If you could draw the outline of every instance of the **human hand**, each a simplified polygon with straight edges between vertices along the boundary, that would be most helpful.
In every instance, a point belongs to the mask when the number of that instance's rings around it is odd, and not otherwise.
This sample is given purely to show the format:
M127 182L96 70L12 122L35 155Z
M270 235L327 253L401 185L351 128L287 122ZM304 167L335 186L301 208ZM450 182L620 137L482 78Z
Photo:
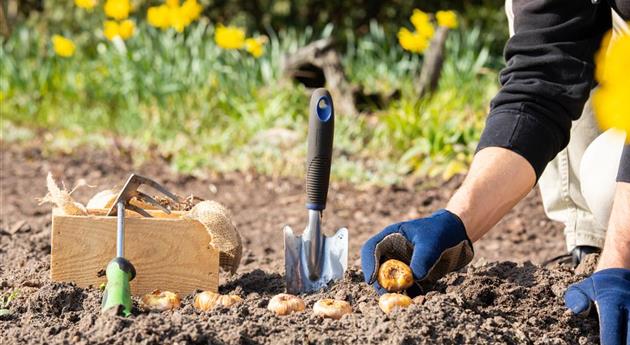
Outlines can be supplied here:
M578 283L569 286L564 296L566 306L575 314L589 314L592 304L596 305L599 317L601 345L627 345L630 341L630 269L618 268L612 268L599 271Z
M428 217L394 224L387 227L367 241L363 246L361 252L361 260L364 277L366 282L373 285L379 294L385 293L376 280L380 263L390 259L396 259L409 264L416 282L423 285L435 282L445 274L463 267L471 261L474 255L472 244L466 233L464 225L458 216L443 208Z

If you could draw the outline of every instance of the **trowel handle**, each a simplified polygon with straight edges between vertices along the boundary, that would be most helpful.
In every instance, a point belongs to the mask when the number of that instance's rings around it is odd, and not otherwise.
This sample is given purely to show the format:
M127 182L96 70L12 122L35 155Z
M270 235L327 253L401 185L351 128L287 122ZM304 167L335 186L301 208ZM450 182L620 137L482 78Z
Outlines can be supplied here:
M334 108L331 95L326 89L320 88L314 91L311 97L309 108L310 109L308 135L308 146L306 174L307 209L314 210L321 210L325 209L328 190L333 146L334 124Z

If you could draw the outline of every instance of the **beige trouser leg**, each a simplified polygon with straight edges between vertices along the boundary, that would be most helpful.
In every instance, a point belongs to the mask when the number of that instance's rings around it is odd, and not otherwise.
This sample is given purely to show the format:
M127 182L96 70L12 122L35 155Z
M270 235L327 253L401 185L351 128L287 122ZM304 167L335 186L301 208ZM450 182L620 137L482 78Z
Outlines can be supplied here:
M564 223L567 250L571 251L576 246L585 245L603 247L607 223L614 194L614 184L623 142L608 135L601 139L590 150L589 159L582 162L584 154L589 145L601 134L594 118L591 103L589 99L580 118L573 122L568 146L557 155L548 165L539 180L539 185L546 214L551 219ZM510 28L510 35L514 34L512 0L506 0L505 8ZM581 174L586 175L587 188L583 188L581 184ZM584 199L583 189L588 192L589 200ZM613 146L619 149L618 155L616 150ZM597 215L598 220L593 214Z
M600 134L594 118L589 99L579 120L574 121L572 125L570 141L567 147L559 153L547 166L539 180L539 185L546 214L551 219L564 223L565 227L564 231L565 235L567 250L571 251L574 247L586 245L602 248L604 243L606 227L599 224L595 219L582 193L580 170L583 155L590 143Z
M610 129L598 136L587 148L583 154L580 166L581 186L581 192L597 224L601 228L607 228L612 208L616 185L616 177L619 169L620 161L626 136L625 132L614 129Z

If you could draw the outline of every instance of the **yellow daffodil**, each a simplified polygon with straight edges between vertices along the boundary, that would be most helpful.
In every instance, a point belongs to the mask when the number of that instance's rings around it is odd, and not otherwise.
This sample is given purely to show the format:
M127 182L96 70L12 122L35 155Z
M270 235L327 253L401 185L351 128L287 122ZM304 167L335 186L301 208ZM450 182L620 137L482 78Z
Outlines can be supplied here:
M59 35L54 35L52 38L53 48L55 52L58 56L65 57L65 58L73 56L75 52L76 48L75 44L69 39Z
M187 26L192 22L180 6L176 7L169 7L170 26L178 32L183 32L186 26Z
M249 38L245 40L245 48L250 54L256 58L261 57L264 53L264 45L267 41L267 37L265 36L261 36L257 38Z
M418 32L412 32L405 28L401 28L398 33L397 37L402 48L408 51L415 53L421 53L425 51L428 46L429 42L428 38L424 35Z
M107 21L104 23L104 27L103 31L104 35L107 39L111 41L117 36L124 40L126 40L132 36L135 30L135 23L128 19L119 23L115 21Z
M111 41L115 37L119 35L119 26L118 22L109 20L104 22L103 33L106 38Z
M433 35L435 30L433 25L428 14L418 9L414 9L410 20L414 27L416 32L425 37L429 40Z
M147 20L152 26L164 29L171 27L178 32L183 32L184 29L200 16L203 9L201 5L195 0L187 0L180 6L179 1L167 0L164 5L150 7L147 12Z
M410 20L414 27L415 27L417 31L421 31L418 29L428 24L430 24L430 18L428 14L418 9L414 9L410 18Z
M412 32L404 27L400 29L397 36L400 44L405 50L416 53L422 53L429 45L430 39L434 36L435 29L428 14L418 9L414 9L410 20L415 30Z
M453 29L457 27L458 26L457 17L454 11L438 11L436 14L436 19L438 23L439 26L445 27L449 29Z
M199 18L202 12L203 8L197 1L198 0L187 0L182 4L181 8L185 16L187 16L189 21L191 22Z
M168 28L171 24L170 23L170 11L168 5L162 5L158 6L149 7L147 13L147 20L150 25L159 28L164 29Z
M76 6L84 9L89 10L93 9L98 4L98 0L74 0L74 2Z
M106 0L104 7L105 14L109 17L119 20L125 19L128 17L131 7L129 0Z
M220 24L216 29L214 38L217 45L222 48L227 49L239 49L243 47L245 39L245 33L243 29L236 27L230 26L226 27Z
M627 78L627 72L630 71L630 35L623 35L611 41L608 36L604 41L599 53L596 56L596 75L599 85L593 97L593 103L595 111L595 115L602 129L617 128L626 132L626 141L630 143L630 79Z
M430 22L426 22L416 27L416 33L423 37L427 40L431 39L433 37L435 30L434 25Z
M133 35L135 31L135 23L131 20L128 19L123 21L119 24L119 33L120 37L124 40L126 40L132 36L134 36Z

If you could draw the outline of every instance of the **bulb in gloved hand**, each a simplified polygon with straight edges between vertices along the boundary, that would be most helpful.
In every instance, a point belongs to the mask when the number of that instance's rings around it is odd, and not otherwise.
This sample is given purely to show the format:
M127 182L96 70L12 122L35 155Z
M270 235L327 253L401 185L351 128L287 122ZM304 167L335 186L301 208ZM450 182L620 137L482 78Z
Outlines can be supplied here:
M389 292L397 292L405 290L413 284L413 275L411 269L406 264L401 261L393 259L388 260L379 267L378 274L378 282L380 286Z
M217 293L209 291L203 291L195 296L194 303L193 302L194 307L202 311L207 311L212 309L217 306L220 306L228 308L238 303L242 302L242 298L237 295L221 295Z
M277 315L282 316L290 314L294 312L300 312L305 309L305 305L304 301L300 298L296 296L289 294L282 293L273 297L269 302L267 309L273 312Z
M396 293L388 293L382 295L379 299L379 306L382 311L388 314L392 311L397 308L405 308L412 304L413 302L411 298L405 295L400 294Z
M348 314L352 312L352 308L348 302L339 300L331 299L321 299L314 304L313 309L315 315L335 319L340 319L343 315Z
M181 302L181 298L177 293L166 291L154 290L152 293L144 295L141 300L141 307L146 310L155 311L162 311L175 309L180 307Z

